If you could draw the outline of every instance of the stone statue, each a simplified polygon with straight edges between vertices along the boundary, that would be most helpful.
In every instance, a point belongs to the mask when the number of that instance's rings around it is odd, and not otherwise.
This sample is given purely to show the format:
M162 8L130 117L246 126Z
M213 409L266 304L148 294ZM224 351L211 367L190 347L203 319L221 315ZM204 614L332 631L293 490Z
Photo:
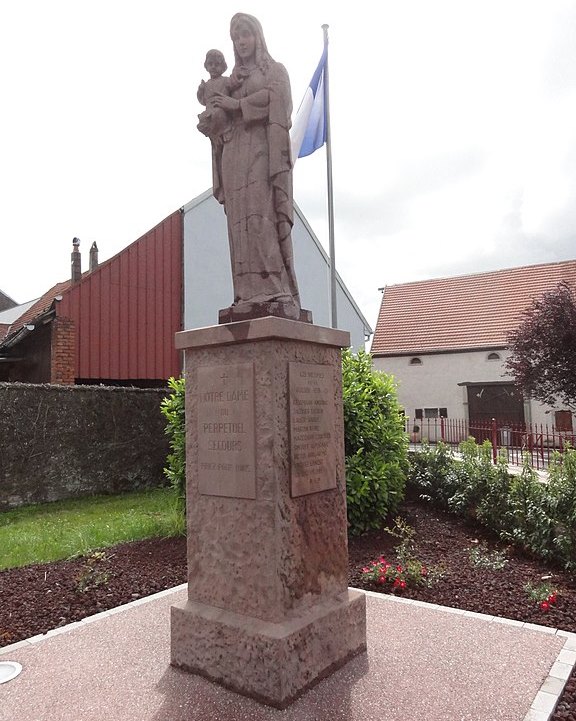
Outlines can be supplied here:
M218 67L210 69L207 55L206 63L211 79L199 87L199 99L206 104L207 110L199 116L199 129L211 138L213 153L213 191L216 198L224 207L227 219L234 293L234 301L231 307L220 312L220 322L224 322L272 315L311 322L310 312L301 310L298 288L294 270L291 231L293 223L292 171L289 134L292 106L289 78L284 66L274 61L267 49L261 25L255 17L239 12L231 20L230 33L234 48L235 63L230 79L222 76L226 68L223 56Z

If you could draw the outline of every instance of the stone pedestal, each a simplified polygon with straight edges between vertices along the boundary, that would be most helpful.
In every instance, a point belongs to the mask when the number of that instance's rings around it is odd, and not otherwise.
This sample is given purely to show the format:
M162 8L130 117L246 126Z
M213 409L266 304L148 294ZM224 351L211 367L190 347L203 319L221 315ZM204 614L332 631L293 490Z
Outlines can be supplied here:
M171 610L171 663L282 709L313 684L366 648L365 595L347 590L348 570L340 351L350 341L347 333L295 321L270 317L178 333L176 346L185 350L187 447L188 602Z

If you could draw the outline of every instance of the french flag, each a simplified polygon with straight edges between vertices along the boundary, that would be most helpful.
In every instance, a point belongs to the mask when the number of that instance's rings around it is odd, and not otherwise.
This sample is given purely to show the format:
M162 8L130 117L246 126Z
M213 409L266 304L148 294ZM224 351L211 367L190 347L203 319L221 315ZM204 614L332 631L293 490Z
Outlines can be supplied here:
M292 126L290 135L291 141L293 163L300 157L309 156L326 142L327 132L327 110L325 102L325 72L327 60L327 42L324 47L321 58L308 87L299 108Z

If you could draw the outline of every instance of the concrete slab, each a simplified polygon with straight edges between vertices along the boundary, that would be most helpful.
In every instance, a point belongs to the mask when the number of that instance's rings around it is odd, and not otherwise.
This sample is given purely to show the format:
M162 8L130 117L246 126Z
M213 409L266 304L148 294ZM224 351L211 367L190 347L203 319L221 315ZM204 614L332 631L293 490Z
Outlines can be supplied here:
M0 650L0 658L20 662L24 669L16 679L0 686L0 721L101 721L104 717L117 721L312 721L402 721L419 718L428 721L519 721L531 719L547 720L563 688L574 658L572 634L551 633L506 623L495 617L480 618L417 602L408 604L389 596L367 593L368 651L313 688L286 710L278 711L170 666L170 606L187 598L184 585L38 638Z

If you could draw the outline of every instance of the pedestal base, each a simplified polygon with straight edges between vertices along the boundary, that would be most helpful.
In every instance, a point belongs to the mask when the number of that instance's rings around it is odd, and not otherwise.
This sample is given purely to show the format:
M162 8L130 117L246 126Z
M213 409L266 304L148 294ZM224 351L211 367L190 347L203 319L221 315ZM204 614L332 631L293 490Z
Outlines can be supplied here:
M276 317L267 317L180 333L177 342L185 351L186 395L186 444L188 540L188 602L172 609L172 663L275 707L284 708L310 686L366 648L365 596L347 589L348 572L345 469L341 379L341 348L349 342L348 333Z
M238 692L280 709L285 708L306 690L356 655L366 650L366 630L365 597L363 593L349 590L337 599L317 604L303 614L280 623L272 623L197 602L191 601L171 608L171 664L206 677Z
M294 305L280 302L267 302L265 303L245 303L231 306L219 311L219 324L224 324L261 318L270 316L312 324L312 311L302 309L298 310Z

